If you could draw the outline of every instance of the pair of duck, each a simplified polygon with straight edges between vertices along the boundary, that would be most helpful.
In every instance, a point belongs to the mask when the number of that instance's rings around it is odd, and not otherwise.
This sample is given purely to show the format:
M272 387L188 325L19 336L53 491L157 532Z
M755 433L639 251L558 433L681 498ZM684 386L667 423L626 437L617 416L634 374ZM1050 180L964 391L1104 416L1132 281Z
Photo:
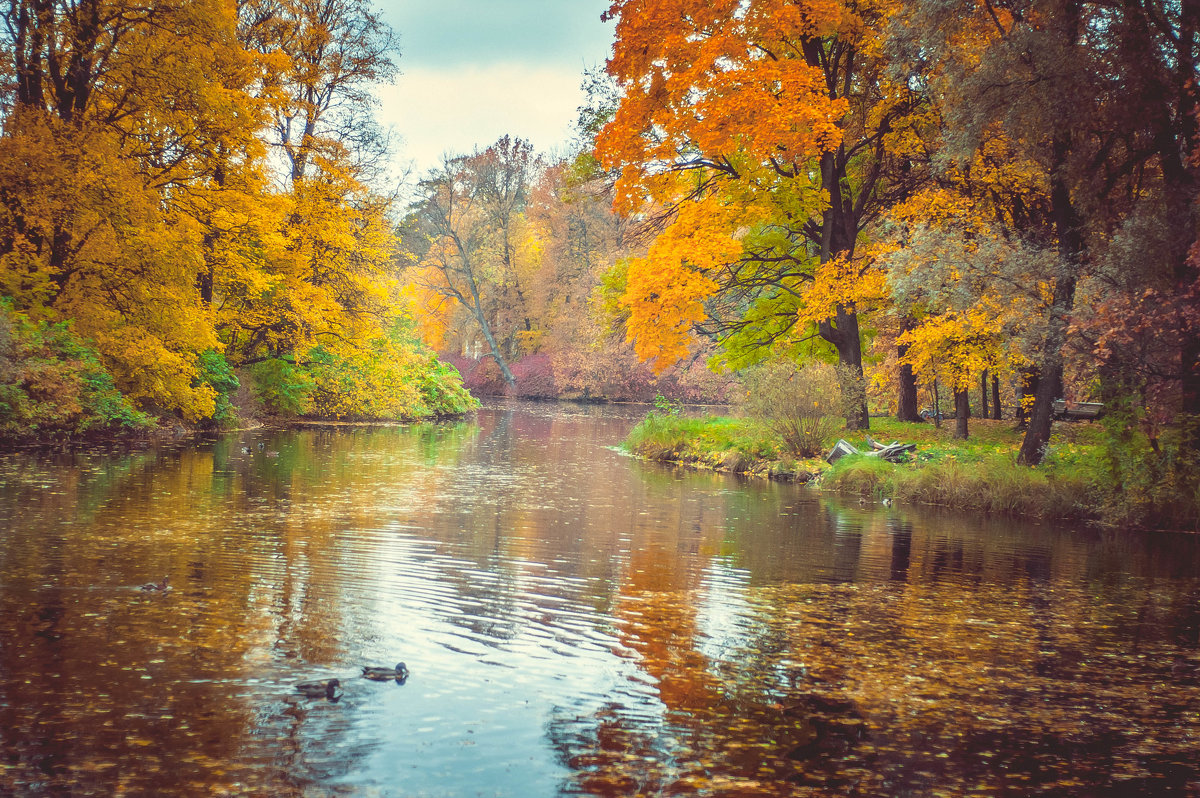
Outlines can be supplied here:
M297 691L309 698L326 698L334 701L340 690L340 679L332 679L301 683L296 685ZM376 667L363 667L363 677L369 679L377 681L394 681L402 683L407 679L409 672L404 662L399 662L394 668Z

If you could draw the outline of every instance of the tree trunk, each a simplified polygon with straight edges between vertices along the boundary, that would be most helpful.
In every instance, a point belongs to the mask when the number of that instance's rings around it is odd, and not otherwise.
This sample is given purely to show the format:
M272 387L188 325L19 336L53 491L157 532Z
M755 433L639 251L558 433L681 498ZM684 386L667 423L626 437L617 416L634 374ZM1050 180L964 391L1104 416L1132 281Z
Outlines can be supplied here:
M899 372L899 390L897 420L908 422L918 422L922 421L919 413L916 377L910 364L901 364Z
M995 420L1001 420L1002 416L1000 400L1000 382L998 376L992 376L992 418Z
M856 311L839 303L834 316L819 323L818 331L822 338L834 345L839 355L839 376L845 410L847 430L869 429L869 417L863 375L860 330ZM837 257L852 258L856 240L858 218L848 197L844 196L847 157L844 145L839 145L836 151L823 153L820 163L822 186L829 194L829 205L823 213L819 259L822 266ZM816 66L821 63L819 58L814 62L815 51L806 48L805 53L810 64Z
M988 370L985 368L981 375L981 418L985 419L989 418L988 376Z
M1044 457L1053 420L1053 403L1056 397L1056 387L1061 381L1061 359L1056 365L1057 370L1053 373L1049 373L1044 369L1040 376L1025 435L1017 457L1018 462L1027 465L1038 465ZM1049 363L1045 368L1053 368Z
M478 313L476 317L483 335L489 347L489 354L495 361L500 369L503 378L509 387L515 386L515 379L486 320Z
M1038 389L1017 460L1024 465L1037 465L1042 461L1051 431L1053 403L1062 381L1063 351L1076 285L1076 273L1083 248L1082 223L1073 204L1064 174L1070 143L1067 135L1059 134L1054 143L1055 167L1051 175L1051 207L1058 239L1058 250L1061 272L1056 279L1048 320Z
M862 365L861 340L857 314L839 305L836 316L821 322L818 326L821 337L835 346L839 356L839 378L845 409L847 430L865 430L870 428Z
M955 412L956 422L954 438L962 440L968 439L969 434L968 423L970 412L970 406L969 393L966 388L954 390Z
M897 420L907 422L918 422L923 421L919 413L917 383L911 364L903 362L909 348L908 345L901 345L896 348L899 362ZM902 332L906 332L912 327L913 323L909 317L905 316L901 323Z
M935 379L932 386L932 390L934 399L933 415L935 427L940 429L941 427L942 419L940 411L940 401L938 381Z

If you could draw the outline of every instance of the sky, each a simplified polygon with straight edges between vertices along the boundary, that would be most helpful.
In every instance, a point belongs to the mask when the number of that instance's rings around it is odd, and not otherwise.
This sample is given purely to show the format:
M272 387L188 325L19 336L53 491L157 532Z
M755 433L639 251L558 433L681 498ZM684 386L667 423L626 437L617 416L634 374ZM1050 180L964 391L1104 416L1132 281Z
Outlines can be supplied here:
M537 152L548 153L565 150L583 97L581 87L584 70L604 63L612 46L613 23L600 21L609 0L376 0L377 7L399 37L399 74L392 85L379 87L378 121L393 130L393 159L397 172L411 166L417 177L439 164L444 154L464 154L484 148L505 134L529 140Z

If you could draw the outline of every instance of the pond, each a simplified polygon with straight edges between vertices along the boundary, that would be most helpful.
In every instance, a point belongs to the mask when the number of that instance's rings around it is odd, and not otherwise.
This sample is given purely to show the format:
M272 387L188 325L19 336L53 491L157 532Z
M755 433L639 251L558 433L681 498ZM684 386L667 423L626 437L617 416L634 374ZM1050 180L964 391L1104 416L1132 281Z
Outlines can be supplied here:
M0 456L0 793L17 795L526 796L593 795L1200 795L1200 548L1195 537L1086 530L839 499L810 488L666 468L627 457L616 448L645 408L581 407L510 402L453 423L247 432L145 451L20 452ZM405 682L364 680L362 666L392 666L402 659L411 673ZM297 682L336 678L337 700L300 695ZM138 590L166 576L170 592Z

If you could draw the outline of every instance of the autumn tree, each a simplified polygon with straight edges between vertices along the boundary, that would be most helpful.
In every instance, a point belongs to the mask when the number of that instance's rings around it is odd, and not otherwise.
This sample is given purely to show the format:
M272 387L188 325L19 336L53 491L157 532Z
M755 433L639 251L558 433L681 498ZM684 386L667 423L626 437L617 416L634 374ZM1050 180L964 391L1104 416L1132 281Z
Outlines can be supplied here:
M13 79L5 87L4 135L0 141L0 286L19 309L48 320L73 319L77 331L94 342L122 391L137 400L197 418L212 414L214 391L198 378L198 354L219 345L206 312L195 293L195 279L202 266L201 231L178 197L214 178L221 144L245 153L261 120L250 92L254 65L238 45L233 7L219 2L131 4L122 0L66 0L55 2L12 1L4 7L3 49Z
M859 300L873 294L855 285L868 266L856 253L860 235L916 176L905 158L893 152L894 134L919 104L920 96L885 73L873 31L882 27L889 9L882 3L702 2L627 1L614 3L607 14L618 20L616 46L608 67L623 91L620 108L597 142L602 162L619 170L618 205L626 213L652 214L662 229L646 256L631 266L626 300L631 308L630 329L642 355L669 364L686 352L688 331L696 330L722 341L734 364L753 361L771 348L816 335L836 349L849 406L847 425L866 428L869 422L863 389ZM844 292L824 292L811 300L806 289L824 269L833 269Z
M406 247L417 263L409 273L426 316L435 316L458 307L468 313L508 386L515 384L508 360L513 347L506 347L498 337L497 324L510 339L519 331L532 332L522 276L537 252L525 214L530 188L540 164L528 142L504 136L488 149L467 156L449 157L419 185L420 195L405 226Z
M0 141L0 297L31 324L67 322L98 356L122 393L154 412L175 412L193 421L215 418L229 408L222 395L238 385L227 359L241 366L275 360L298 369L317 354L339 375L356 374L384 357L409 363L403 373L438 368L402 329L393 264L395 237L389 217L390 197L376 187L386 141L373 122L371 85L394 75L392 34L367 3L356 0L269 0L130 3L126 0L10 0L1 9L0 49L5 62ZM426 406L394 391L386 401L378 391L376 406ZM349 408L343 397L328 407Z
M901 361L927 382L938 381L954 390L959 436L967 436L968 390L987 374L1010 373L1028 366L1043 346L1050 289L1044 276L1053 272L1057 259L1045 244L1050 234L1046 173L1035 163L1020 159L1009 140L994 131L968 160L932 166L928 184L889 211L873 242L878 264L886 270L891 314L903 318L897 337ZM938 139L943 129L926 130L926 143L932 153L942 146Z
M256 54L261 67L257 89L271 119L263 137L283 167L277 171L284 190L276 197L263 198L271 207L246 208L235 218L243 227L223 231L233 255L216 291L222 329L239 363L301 354L316 342L353 348L354 341L379 336L387 326L388 307L394 301L392 237L388 215L391 199L375 187L386 142L374 120L372 86L395 76L393 34L368 3L357 0L254 0L241 5L239 35L246 49Z
M1196 122L1197 6L1193 1L1166 5L1138 0L1114 4L1087 4L1066 0L1031 0L1002 4L947 4L915 0L896 18L897 43L908 37L910 60L917 64L940 64L930 78L947 111L948 152L960 156L978 147L983 135L997 126L1046 174L1050 239L1046 242L1058 255L1052 270L1041 276L1048 288L1044 341L1036 355L1039 371L1038 388L1019 459L1033 465L1042 459L1049 436L1053 401L1061 390L1064 348L1075 315L1077 288L1101 274L1099 255L1116 230L1133 231L1127 223L1157 205L1161 227L1172 232L1151 254L1115 268L1132 294L1156 284L1183 291L1193 281L1186 255L1195 235L1195 180L1192 163ZM1179 385L1186 386L1196 367L1194 353L1181 341L1176 362Z
M608 181L593 174L587 158L559 161L547 167L531 189L528 218L541 244L541 251L526 294L530 314L536 318L535 326L541 331L538 345L553 358L555 373L567 374L578 371L591 352L603 351L612 356L603 340L610 336L593 302L604 275L626 251L626 223L610 209L612 197ZM600 368L617 369L614 358Z

